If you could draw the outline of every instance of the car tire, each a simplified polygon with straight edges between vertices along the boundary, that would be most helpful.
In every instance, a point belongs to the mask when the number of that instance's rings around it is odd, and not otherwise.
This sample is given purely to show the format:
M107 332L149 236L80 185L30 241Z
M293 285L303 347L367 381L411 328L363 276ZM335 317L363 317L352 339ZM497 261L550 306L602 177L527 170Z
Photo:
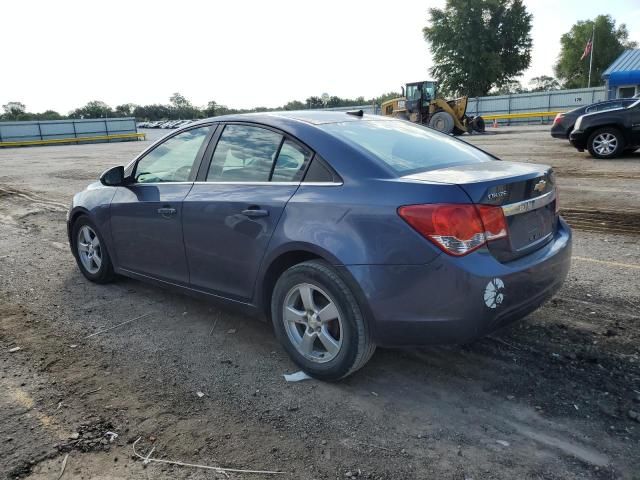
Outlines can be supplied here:
M595 131L588 137L587 146L589 152L593 157L601 159L606 159L618 157L625 149L625 143L623 135L618 129L611 127L605 127Z
M446 134L450 134L453 132L455 124L453 116L447 112L443 111L439 111L432 115L429 121L429 127Z
M278 280L273 291L271 306L272 319L276 336L294 362L310 376L321 380L334 381L341 379L353 373L366 364L375 351L375 345L371 338L370 331L357 301L352 291L334 268L325 262L316 260L299 263L285 271Z
M113 266L104 240L95 224L86 215L82 215L73 222L71 236L73 253L81 273L89 280L96 283L107 283L113 280L114 276Z

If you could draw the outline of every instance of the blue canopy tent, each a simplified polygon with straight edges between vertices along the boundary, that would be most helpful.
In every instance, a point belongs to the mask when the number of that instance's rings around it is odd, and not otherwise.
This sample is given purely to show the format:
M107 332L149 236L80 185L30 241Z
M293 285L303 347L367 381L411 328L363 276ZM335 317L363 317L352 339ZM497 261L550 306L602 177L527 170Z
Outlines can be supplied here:
M625 50L603 73L602 76L606 83L608 99L632 97L637 94L640 94L640 49Z

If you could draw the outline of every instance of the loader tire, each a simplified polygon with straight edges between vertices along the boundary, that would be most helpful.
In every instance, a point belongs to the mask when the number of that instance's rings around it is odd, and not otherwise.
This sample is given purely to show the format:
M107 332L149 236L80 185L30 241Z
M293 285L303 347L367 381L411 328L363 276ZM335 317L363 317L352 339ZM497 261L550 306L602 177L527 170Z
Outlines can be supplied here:
M474 131L481 132L485 132L485 124L484 119L480 116L475 116L471 122L471 126Z
M445 111L441 111L435 113L431 118L429 122L429 127L446 134L452 134L455 124L452 115Z

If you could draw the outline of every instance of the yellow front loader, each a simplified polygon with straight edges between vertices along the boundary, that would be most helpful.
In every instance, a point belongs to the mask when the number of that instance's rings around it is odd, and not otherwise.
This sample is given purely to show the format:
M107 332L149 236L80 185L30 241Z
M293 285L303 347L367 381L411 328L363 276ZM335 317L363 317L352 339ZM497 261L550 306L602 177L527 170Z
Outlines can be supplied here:
M466 116L466 111L468 100L466 96L451 100L437 98L437 83L432 81L424 81L406 84L405 96L386 101L381 106L383 115L406 119L412 122L426 125L441 132L449 134L461 134L473 131L484 132L484 121L481 116L472 117Z

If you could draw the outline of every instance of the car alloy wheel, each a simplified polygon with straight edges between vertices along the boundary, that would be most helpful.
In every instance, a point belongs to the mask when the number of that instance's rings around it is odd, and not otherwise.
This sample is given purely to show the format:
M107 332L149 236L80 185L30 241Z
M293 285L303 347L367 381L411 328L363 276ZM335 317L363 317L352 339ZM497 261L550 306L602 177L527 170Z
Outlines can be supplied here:
M83 225L79 230L76 244L78 256L84 268L91 274L97 274L102 266L102 251L99 238L94 230L89 225Z
M327 293L317 286L309 283L301 283L292 287L286 295L283 307L283 319L287 335L290 341L300 354L313 362L324 363L333 360L338 354L342 346L343 332L343 326L341 316L335 303Z
M334 267L319 259L306 261L290 267L281 274L274 287L271 300L271 315L276 336L294 362L309 375L317 379L333 381L346 377L362 367L375 352L375 344L372 340L370 330L352 290Z
M608 132L604 132L597 135L593 140L593 148L599 155L606 156L612 155L616 150L618 146L618 140L616 136Z

